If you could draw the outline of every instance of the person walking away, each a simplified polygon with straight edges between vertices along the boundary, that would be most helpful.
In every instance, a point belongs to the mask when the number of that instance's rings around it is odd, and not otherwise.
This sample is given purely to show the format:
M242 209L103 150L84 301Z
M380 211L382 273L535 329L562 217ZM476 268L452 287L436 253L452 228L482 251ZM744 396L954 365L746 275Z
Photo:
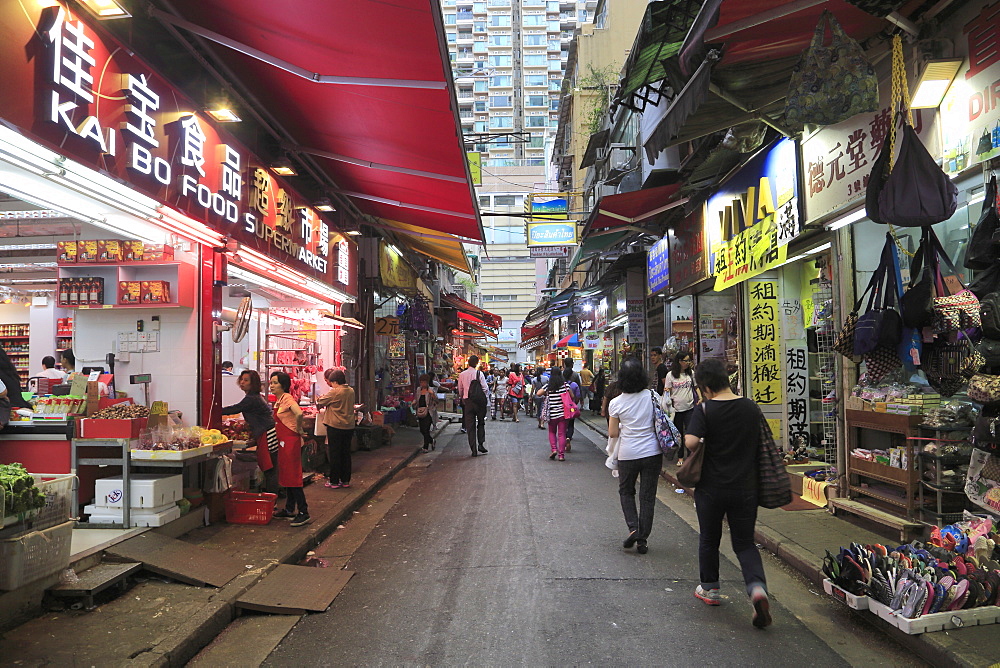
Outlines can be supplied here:
M326 488L349 488L352 474L351 444L356 426L355 409L356 400L354 388L348 386L345 371L336 367L325 370L324 377L330 389L323 395L317 399L317 405L326 407L323 421L327 428L327 445L330 468Z
M431 430L437 403L436 393L429 386L430 378L426 373L418 378L419 385L416 396L413 401L413 406L417 419L419 428L424 440L422 449L425 453L436 448L431 434Z
M535 407L535 392L537 388L534 375L530 369L525 368L522 371L525 381L523 404L525 416L529 418L535 416L534 405Z
M538 390L538 395L544 397L543 412L547 423L549 442L551 450L550 459L565 460L566 430L566 422L562 397L569 391L562 375L553 368L549 379L548 384Z
M256 453L258 466L264 474L264 491L277 494L279 485L277 465L278 443L273 412L267 401L262 395L262 385L260 375L255 370L244 370L237 378L237 384L246 395L239 403L221 408L221 415L242 414L249 430L249 444L256 444Z
M594 381L594 393L590 408L592 412L603 415L605 407L603 401L606 388L606 379L603 365L596 374Z
M574 374L571 368L564 368L563 373L564 382L570 394L574 401L578 406L582 406L581 401L582 391L580 385L573 380L574 375L578 377L578 374ZM575 418L566 417L566 443L565 448L566 452L571 452L571 442L575 434Z
M311 522L303 487L302 459L303 413L298 403L290 393L291 381L289 374L281 371L276 371L271 374L269 381L269 390L275 397L273 412L276 433L279 441L278 460L278 482L286 491L286 503L285 508L275 512L274 518L292 518L291 526L296 527L303 526Z
M588 364L584 362L579 373L581 380L581 400L580 407L582 413L593 392L594 373L588 368Z
M541 392L547 385L551 377L544 367L538 367L535 372L536 380L533 397L538 425L538 429L545 429L545 424L547 417L544 413L544 404L545 400L544 396Z
M495 376L495 382L491 387L491 392L489 395L491 401L490 408L491 419L496 421L498 411L502 422L504 415L505 400L508 390L508 376L504 369L497 369Z
M489 454L485 446L485 421L487 409L487 387L484 374L478 370L479 356L471 355L468 361L468 367L459 376L458 383L459 395L463 401L463 422L467 433L472 456L475 457L479 454Z
M511 404L513 419L515 423L519 422L518 415L519 408L525 393L525 377L521 372L520 365L516 363L511 366L511 370L507 379L508 393L508 400Z
M771 624L765 573L754 537L758 503L757 496L758 463L761 412L755 402L732 392L724 362L717 359L708 359L701 362L695 372L695 381L705 401L692 414L685 437L687 448L705 447L700 479L696 486L694 495L700 531L699 546L700 583L695 590L695 596L710 606L722 603L719 579L719 549L724 518L728 521L733 549L738 559L753 609L752 624L759 629Z
M655 388L657 393L661 395L663 394L665 380L669 370L663 359L663 353L661 347L655 347L651 349L650 356L655 376Z
M690 351L682 350L677 353L672 361L671 367L664 382L664 403L670 406L673 412L672 420L682 436L686 433L687 426L698 400L692 368L693 363ZM677 465L682 466L686 453L686 449L683 442L679 445Z
M647 388L649 380L639 359L630 358L623 363L618 378L618 385L622 393L608 403L609 426L608 431L609 438L619 438L618 460L619 474L619 492L622 509L629 533L622 544L625 550L635 545L638 553L645 555L648 551L647 541L652 529L657 486L663 458L655 433L653 404L654 398ZM639 504L636 508L636 483L638 479L639 485Z

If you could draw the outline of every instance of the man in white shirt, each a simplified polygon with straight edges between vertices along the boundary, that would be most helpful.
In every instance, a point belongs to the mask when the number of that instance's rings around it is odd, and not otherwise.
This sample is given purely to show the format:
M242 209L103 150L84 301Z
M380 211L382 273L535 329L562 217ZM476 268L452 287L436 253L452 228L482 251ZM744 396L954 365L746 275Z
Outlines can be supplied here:
M479 358L473 354L468 360L468 367L459 375L458 384L458 390L463 406L463 423L467 432L472 456L476 457L479 453L487 454L488 450L484 447L485 439L485 419L487 414L489 389L486 381L485 374L478 370Z
M52 356L44 356L41 362L42 371L36 374L35 377L53 379L61 383L65 381L66 377L66 373L60 370L55 368L55 358Z

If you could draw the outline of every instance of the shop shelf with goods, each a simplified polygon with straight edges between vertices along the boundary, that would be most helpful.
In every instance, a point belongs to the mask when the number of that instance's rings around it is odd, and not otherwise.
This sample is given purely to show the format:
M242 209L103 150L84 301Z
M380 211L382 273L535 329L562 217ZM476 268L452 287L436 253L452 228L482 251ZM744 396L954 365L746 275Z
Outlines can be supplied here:
M833 348L836 333L833 319L832 298L832 284L827 280L821 278L813 295L814 310L807 341L809 352L808 358L810 407L810 442L808 450L811 458L825 462L829 466L835 466L837 455L837 435L838 409L836 361L837 356Z
M942 526L963 520L963 511L976 509L966 496L965 483L972 447L969 441L969 427L951 429L923 427L924 436L916 440L918 450L917 461L920 484L918 498L919 519L929 525ZM926 449L926 444L934 444L934 450Z
M309 338L309 334L296 331L284 333L266 333L265 338L265 348L260 351L264 356L264 377L262 381L266 385L272 372L277 371L285 371L292 378L292 390L315 397L317 390L314 378L319 369L320 362L319 343L313 338ZM319 390L321 394L327 388L323 387Z
M6 353L17 370L23 385L27 382L30 370L29 341L30 325L26 323L0 325L0 345Z
M692 320L682 319L671 321L671 333L676 339L678 347L683 347L690 348L694 330L694 324Z
M913 520L919 501L920 474L917 468L915 438L920 437L922 416L902 415L846 409L848 457L847 470L849 496L877 509L907 520ZM853 456L855 449L890 451L894 449L901 455L897 466Z
M165 262L131 262L115 264L60 263L58 269L57 304L64 308L95 309L125 308L148 309L179 307L194 308L197 292L195 288L196 269L193 264L180 261Z
M56 351L59 352L73 347L73 317L66 317L64 318L58 318L56 322Z

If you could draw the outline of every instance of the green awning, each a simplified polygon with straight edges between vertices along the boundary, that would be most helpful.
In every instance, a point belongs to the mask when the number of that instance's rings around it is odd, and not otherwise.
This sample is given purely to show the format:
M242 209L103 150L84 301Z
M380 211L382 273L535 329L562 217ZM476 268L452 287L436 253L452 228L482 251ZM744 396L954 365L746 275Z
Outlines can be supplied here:
M578 264L593 255L613 246L621 241L627 236L633 233L630 231L622 231L620 232L591 236L583 241L572 258L569 265L569 271L573 271Z
M625 67L625 73L621 81L613 106L623 105L637 112L642 112L648 103L657 104L671 86L665 62L679 53L689 29L698 15L702 5L702 0L660 0L649 3Z

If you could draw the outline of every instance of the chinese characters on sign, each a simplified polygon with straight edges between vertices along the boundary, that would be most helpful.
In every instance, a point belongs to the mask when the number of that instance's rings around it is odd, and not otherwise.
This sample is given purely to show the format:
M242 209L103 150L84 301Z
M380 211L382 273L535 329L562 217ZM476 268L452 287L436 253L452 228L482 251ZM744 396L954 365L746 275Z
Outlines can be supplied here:
M787 437L786 445L790 447L797 447L801 441L807 446L809 442L809 406L807 348L803 347L788 347L785 352L785 389L787 412Z
M628 326L628 332L627 336L630 343L637 344L646 343L646 330L645 303L643 299L637 299L635 300L627 300Z
M650 294L654 294L667 287L669 283L669 237L664 237L655 243L652 248L648 251L647 262L648 289Z
M780 319L777 280L771 279L752 280L749 287L750 363L750 372L751 398L761 405L782 404L782 384L780 350Z
M675 293L707 277L707 267L705 258L704 225L703 212L700 208L686 217L682 224L670 235L669 260L669 284L671 292Z
M714 270L716 278L715 291L720 291L785 262L787 258L787 245L778 245L778 226L773 223L773 219L769 218L740 233L727 242L723 242L713 249L715 261Z

